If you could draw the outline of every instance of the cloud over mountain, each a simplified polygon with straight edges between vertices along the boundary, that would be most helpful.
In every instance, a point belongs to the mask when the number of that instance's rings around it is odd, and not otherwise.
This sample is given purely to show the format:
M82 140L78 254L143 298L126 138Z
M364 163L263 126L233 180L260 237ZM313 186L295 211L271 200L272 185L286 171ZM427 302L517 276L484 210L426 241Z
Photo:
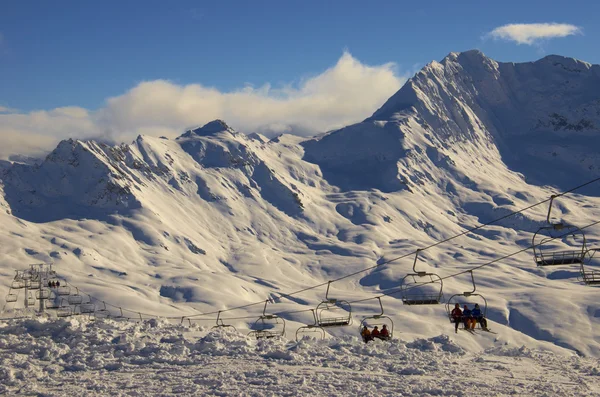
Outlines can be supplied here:
M164 80L158 80L143 82L121 95L107 99L104 108L92 111L75 106L24 113L11 112L0 114L0 136L2 140L0 158L14 153L27 154L36 154L49 149L57 140L69 137L94 138L112 141L129 140L139 134L158 136L163 135L173 137L179 135L185 128L205 123L216 118L226 119L233 127L245 132L259 131L266 134L289 133L307 135L350 124L368 116L383 102L400 88L405 78L398 75L394 65L390 63L374 66L363 64L346 51L334 66L315 76L304 79L297 83L275 88L268 84L258 87L248 86L229 92L224 92L198 84L180 85Z

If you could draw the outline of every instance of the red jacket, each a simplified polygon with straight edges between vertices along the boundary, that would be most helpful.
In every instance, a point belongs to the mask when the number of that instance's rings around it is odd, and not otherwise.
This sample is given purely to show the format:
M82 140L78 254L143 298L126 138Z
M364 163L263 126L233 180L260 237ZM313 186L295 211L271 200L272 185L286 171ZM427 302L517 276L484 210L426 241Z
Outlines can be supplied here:
M380 331L376 329L375 329L371 332L371 336L375 337L380 335Z
M451 317L454 318L461 318L462 316L462 312L460 308L454 308L451 313Z

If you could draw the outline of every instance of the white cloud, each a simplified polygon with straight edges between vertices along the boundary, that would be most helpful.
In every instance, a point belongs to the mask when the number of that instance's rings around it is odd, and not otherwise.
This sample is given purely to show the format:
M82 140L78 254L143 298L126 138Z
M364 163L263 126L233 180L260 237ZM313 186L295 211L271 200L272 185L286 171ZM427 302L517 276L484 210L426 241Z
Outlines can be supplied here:
M359 121L369 116L391 96L397 91L406 79L397 75L393 63L376 66L365 66L348 53L344 53L335 65L318 75L281 88L274 88L269 85L259 87L247 86L231 92L224 92L198 84L179 85L163 80L143 82L121 95L107 99L105 107L92 111L77 107L58 108L53 110L19 113L0 114L0 158L15 152L22 154L30 151L29 136L45 137L44 143L69 137L78 138L101 138L116 141L133 139L137 134L177 136L186 128L203 124L217 118L223 119L234 128L246 132L257 131L268 134L284 132L305 135L325 131ZM24 143L21 148L18 137Z
M574 25L554 23L534 23L532 24L509 24L495 28L488 35L496 39L503 39L517 42L519 44L526 44L531 45L541 40L560 37L565 37L570 35L581 34L582 32L581 28Z

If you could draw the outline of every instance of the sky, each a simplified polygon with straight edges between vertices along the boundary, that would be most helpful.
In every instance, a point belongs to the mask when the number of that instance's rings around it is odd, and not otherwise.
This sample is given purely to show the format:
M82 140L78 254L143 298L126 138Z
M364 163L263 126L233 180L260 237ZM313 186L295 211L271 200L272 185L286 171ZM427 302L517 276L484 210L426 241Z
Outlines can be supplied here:
M600 64L600 53L596 52L600 29L594 18L600 14L599 2L505 1L501 2L461 1L432 1L425 5L401 1L176 1L117 1L87 2L66 0L59 2L1 0L0 5L0 159L10 152L43 153L63 137L101 138L119 141L141 134L176 136L184 129L219 117L243 132L259 131L269 135L284 132L311 135L367 118L412 75L430 61L443 59L449 52L478 49L497 61L529 62L550 54L560 54Z

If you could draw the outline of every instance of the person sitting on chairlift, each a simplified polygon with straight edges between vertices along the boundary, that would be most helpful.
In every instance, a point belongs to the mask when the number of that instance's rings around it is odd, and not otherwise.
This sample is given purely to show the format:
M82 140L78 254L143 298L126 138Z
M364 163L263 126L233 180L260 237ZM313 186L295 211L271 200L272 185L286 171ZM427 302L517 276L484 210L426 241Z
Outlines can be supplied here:
M365 343L366 343L371 340L372 340L371 332L370 331L367 327L366 325L362 328L361 335Z
M53 288L53 282L52 281L48 281L48 284L47 284L49 288Z
M56 288L60 287L60 281L56 281L55 286Z
M472 329L474 329L476 321L477 323L478 321L483 329L487 329L487 321L483 315L482 316L481 310L478 304L474 304L476 305L472 311L472 315L475 321L472 325Z
M382 329L380 332L380 334L379 338L382 339L386 340L389 339L389 332L386 324L383 324Z
M473 329L476 322L472 315L472 311L470 310L466 304L464 305L463 314L463 318L465 329Z
M379 330L378 327L379 326L374 326L373 331L371 331L371 335L372 339L376 338L381 339L381 335Z
M459 324L460 324L462 317L463 314L460 308L459 303L456 303L454 308L451 313L451 318L455 325L455 331L457 334Z

